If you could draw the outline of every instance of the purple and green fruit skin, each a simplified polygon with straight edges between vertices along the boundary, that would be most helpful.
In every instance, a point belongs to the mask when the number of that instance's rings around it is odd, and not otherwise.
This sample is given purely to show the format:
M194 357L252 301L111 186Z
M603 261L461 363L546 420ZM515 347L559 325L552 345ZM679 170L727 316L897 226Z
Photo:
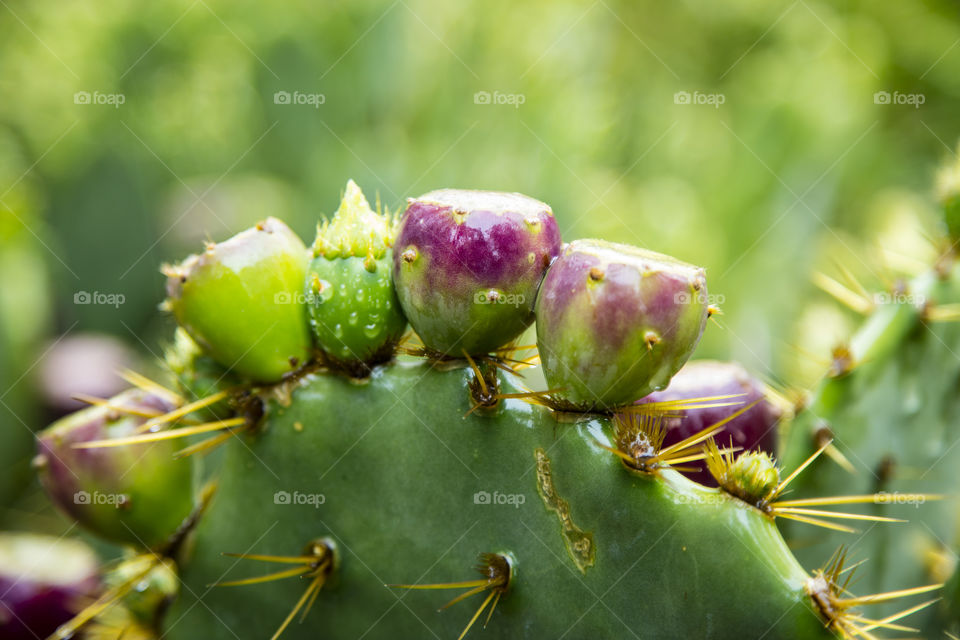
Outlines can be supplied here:
M663 446L672 445L719 422L750 404L759 401L757 405L725 424L723 429L713 437L720 447L734 446L746 451L758 451L777 456L778 426L783 413L782 409L768 398L763 383L753 378L739 363L699 360L688 362L672 379L665 390L655 392L636 402L639 404L732 395L740 396L719 402L734 402L736 406L714 407L682 411L682 417L670 417L665 420L668 428ZM716 481L702 463L700 471L682 472L688 477L706 486L717 486Z
M533 306L544 272L562 248L559 229L549 206L530 197L514 193L443 189L412 199L401 221L394 246L394 276L401 305L410 323L428 348L450 355L489 353L518 337L533 321Z
M0 638L7 640L34 640L48 637L62 624L66 623L95 598L100 587L96 555L86 545L74 539L19 533L0 533Z
M308 269L306 281L307 304L313 336L332 364L353 373L362 374L369 371L369 365L389 360L407 325L393 282L391 245L393 237L392 220L387 216L374 212L356 184L351 180L347 184L341 205L331 221L319 228L313 251L315 256Z
M628 404L666 385L692 354L703 332L708 315L706 280L703 270L668 256L630 246L595 240L577 240L567 245L549 269L541 286L536 305L538 347L547 384L561 397L581 409L607 409Z
M73 448L73 444L131 436L147 419L95 405L55 422L37 435L37 455L34 462L41 483L53 503L73 519L92 532L109 540L152 549L164 546L194 509L193 464L190 458L175 459L174 454L184 444L171 440L115 447ZM111 399L111 404L163 413L175 407L160 397L138 390L130 390Z
M178 322L203 349L220 364L243 377L262 383L275 383L309 360L311 355L311 342L303 294L303 285L309 254L302 241L282 222L274 218L268 218L257 225L219 244L212 244L201 254L191 256L179 265L166 268L168 301L167 306L174 314Z

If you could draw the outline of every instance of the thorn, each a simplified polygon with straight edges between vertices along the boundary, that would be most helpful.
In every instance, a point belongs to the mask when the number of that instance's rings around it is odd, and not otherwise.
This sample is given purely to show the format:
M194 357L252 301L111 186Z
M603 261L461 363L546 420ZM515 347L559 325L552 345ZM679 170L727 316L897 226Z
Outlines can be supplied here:
M864 315L870 314L874 307L874 302L867 297L851 290L839 282L820 272L816 272L813 276L813 280L815 285L855 312Z

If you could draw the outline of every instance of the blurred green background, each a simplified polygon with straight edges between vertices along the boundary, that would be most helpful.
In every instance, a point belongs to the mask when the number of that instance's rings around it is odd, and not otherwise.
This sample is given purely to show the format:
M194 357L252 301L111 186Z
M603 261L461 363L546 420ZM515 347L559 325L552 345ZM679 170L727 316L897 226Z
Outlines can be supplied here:
M884 275L874 256L879 234L893 251L919 259L925 246L917 237L937 234L932 178L960 135L960 9L955 1L897 2L630 1L626 0L450 3L422 0L334 3L191 0L146 3L127 0L3 0L0 4L0 424L8 439L24 439L48 417L34 397L41 357L59 336L91 331L115 335L150 359L169 338L173 322L156 311L164 290L158 266L199 248L204 239L222 240L268 214L283 218L309 242L319 216L333 212L348 177L393 210L407 197L445 186L519 191L551 203L566 239L596 237L642 245L702 265L726 315L708 330L697 356L735 358L768 379L792 383L793 344L842 340L845 318L830 311L810 282L810 271L836 261L880 281ZM23 450L9 445L3 466L24 461Z

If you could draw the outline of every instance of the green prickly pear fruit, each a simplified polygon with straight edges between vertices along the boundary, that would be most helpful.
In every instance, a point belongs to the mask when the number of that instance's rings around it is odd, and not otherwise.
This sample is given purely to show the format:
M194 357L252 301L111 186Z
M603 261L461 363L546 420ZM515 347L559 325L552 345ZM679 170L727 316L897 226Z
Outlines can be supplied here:
M183 328L209 355L226 368L244 377L263 383L275 383L310 359L311 343L302 291L309 256L301 240L282 222L274 218L268 218L255 226L219 244L210 244L203 253L191 256L177 266L166 266L168 300L167 305Z
M563 399L581 409L607 409L627 404L665 386L691 355L698 343L708 317L707 292L704 270L664 255L630 246L595 240L578 240L569 244L549 269L539 292L536 304L538 346L547 383Z
M59 420L37 435L37 455L34 462L42 485L55 505L89 530L109 540L153 549L164 546L194 509L192 460L173 458L178 445L170 440L115 447L82 448L77 445L133 435L150 416L163 414L175 407L166 399L137 389L125 392L113 398L105 405L90 407Z
M549 206L530 197L514 193L443 189L410 200L397 234L394 258L394 277L403 309L412 326L429 349L457 357L465 351L472 355L482 355L498 348L519 336L533 321L534 300L546 269L559 252L561 245L559 229Z
M313 248L314 258L309 267L306 279L306 296L313 335L331 363L353 374L362 375L368 372L370 366L390 359L407 323L394 288L391 262L393 236L392 223L388 216L374 213L357 184L349 180L340 206L331 221L320 226Z

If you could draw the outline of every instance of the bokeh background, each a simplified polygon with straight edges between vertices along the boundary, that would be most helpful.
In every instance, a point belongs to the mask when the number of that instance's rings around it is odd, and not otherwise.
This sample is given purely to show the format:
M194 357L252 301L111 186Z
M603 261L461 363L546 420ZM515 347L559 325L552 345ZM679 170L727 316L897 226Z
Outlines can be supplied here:
M771 381L794 385L806 375L803 363L843 337L850 320L811 285L810 272L845 267L869 280L884 281L886 264L923 260L938 229L933 186L937 166L951 159L960 128L960 7L952 0L901 2L624 0L439 2L432 0L261 3L244 0L170 0L153 4L126 0L0 0L0 460L3 504L20 498L4 518L38 528L58 527L33 485L13 480L12 469L27 477L31 433L56 413L46 385L60 367L50 360L64 340L91 332L115 337L133 349L125 357L148 369L170 336L173 323L156 310L164 291L158 267L270 215L282 217L309 242L319 217L333 212L348 177L393 211L408 197L447 186L519 191L551 203L566 239L596 237L645 246L706 267L710 291L725 313L709 328L697 356L735 358Z

